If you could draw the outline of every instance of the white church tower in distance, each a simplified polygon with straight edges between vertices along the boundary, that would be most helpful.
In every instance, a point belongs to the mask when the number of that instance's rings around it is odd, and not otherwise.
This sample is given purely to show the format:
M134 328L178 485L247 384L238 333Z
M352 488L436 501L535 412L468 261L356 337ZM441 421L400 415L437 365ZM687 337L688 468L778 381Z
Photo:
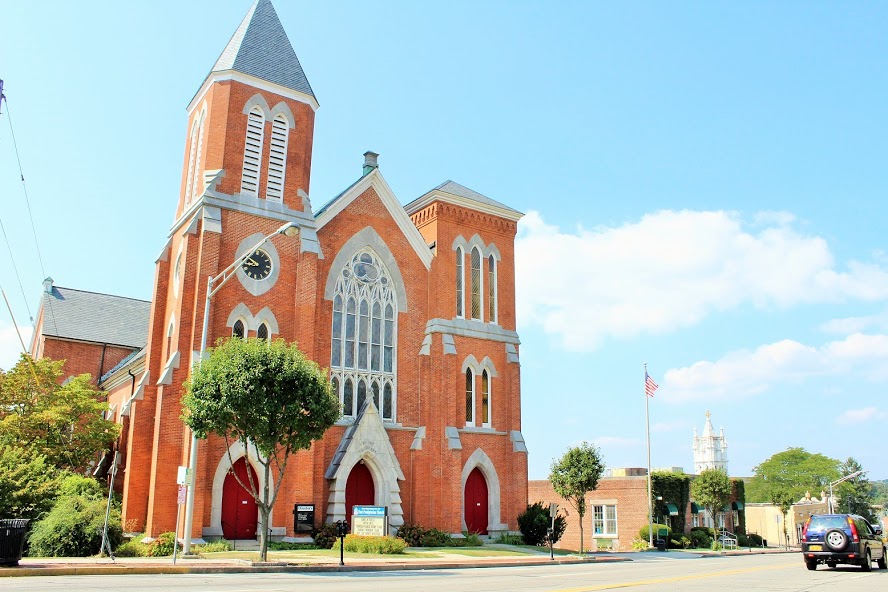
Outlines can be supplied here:
M694 470L695 474L699 474L708 469L720 469L728 473L727 442L722 428L719 435L715 435L710 417L711 413L707 410L705 424L702 435L698 437L696 427L694 431L693 442Z

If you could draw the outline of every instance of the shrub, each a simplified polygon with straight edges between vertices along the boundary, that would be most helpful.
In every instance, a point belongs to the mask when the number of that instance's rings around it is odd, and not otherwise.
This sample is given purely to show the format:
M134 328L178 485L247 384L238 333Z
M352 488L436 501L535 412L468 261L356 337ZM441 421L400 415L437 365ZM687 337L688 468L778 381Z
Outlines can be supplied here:
M115 555L119 557L145 557L149 556L149 545L141 542L137 539L133 538L122 543L115 551Z
M232 543L222 538L221 540L210 542L203 545L194 546L194 553L211 553L232 551L233 547Z
M691 530L689 537L693 548L706 548L710 546L712 542L712 538L708 535L708 528L696 527Z
M521 545L525 544L525 542L522 535L510 533L503 533L497 538L495 542L500 544L515 545Z
M666 529L667 533L665 538L668 540L671 536L672 532L671 529L667 525L654 523L653 525L654 537L654 542L659 537L657 536L660 529ZM645 524L639 531L639 536L642 540L649 541L649 525Z
M350 552L385 554L403 554L408 544L402 539L389 536L362 536L349 534L344 538L344 550ZM337 549L339 545L338 539L332 548Z
M81 495L67 495L59 498L48 514L36 524L28 539L30 547L29 556L73 557L94 555L100 552L106 508L106 500L99 498L94 499ZM122 537L119 510L112 508L109 524L108 535L112 548L118 545Z
M35 520L51 509L57 496L58 478L58 470L46 461L45 457L16 447L5 446L0 449L0 518L23 518Z
M635 538L632 542L632 550L645 550L649 548L649 542L647 539Z
M540 546L545 546L549 545L548 534L548 529L551 523L548 507L544 506L541 501L527 506L526 510L518 516L519 528L526 544ZM558 542L566 529L566 519L560 512L555 519L553 538L553 544Z
M434 528L430 528L423 534L421 547L447 547L452 546L452 539L449 534Z
M156 557L169 556L173 554L174 544L178 544L174 533L170 532L166 532L161 534L151 542L148 544L149 548L148 554L152 557Z
M314 541L318 548L323 549L332 549L338 538L336 524L326 523L322 523L315 532Z
M104 499L107 494L107 487L94 478L72 473L67 473L61 480L58 492L58 497L73 496L80 496L91 499Z
M686 549L690 547L691 541L689 537L684 535L679 535L681 536L670 538L670 547L675 548Z
M421 547L423 538L426 533L426 530L420 526L415 524L405 522L398 529L396 534L398 538L403 539L410 547Z
M763 538L757 534L751 533L747 535L747 539L748 545L752 546L761 547L763 546Z

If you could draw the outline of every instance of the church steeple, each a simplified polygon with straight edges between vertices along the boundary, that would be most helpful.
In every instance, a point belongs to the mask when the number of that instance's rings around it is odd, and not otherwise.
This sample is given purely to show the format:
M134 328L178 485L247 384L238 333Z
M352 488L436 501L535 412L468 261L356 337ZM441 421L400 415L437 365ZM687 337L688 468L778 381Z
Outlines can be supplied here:
M252 6L226 46L212 69L211 73L233 70L307 95L316 99L294 50L270 0L257 0Z

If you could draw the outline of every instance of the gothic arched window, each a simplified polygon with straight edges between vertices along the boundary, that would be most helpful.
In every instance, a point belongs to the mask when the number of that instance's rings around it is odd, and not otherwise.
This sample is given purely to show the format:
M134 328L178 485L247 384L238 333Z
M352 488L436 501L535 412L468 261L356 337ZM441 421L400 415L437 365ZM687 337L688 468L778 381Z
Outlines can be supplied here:
M489 322L493 323L497 323L497 306L496 283L496 265L494 256L492 254L488 256L487 282L488 281L487 289L488 295L488 308Z
M237 320L233 326L232 332L232 336L238 338L244 338L245 334L245 329L244 324L241 320Z
M347 417L356 416L367 397L371 397L384 421L394 421L396 402L396 351L397 347L396 318L397 302L389 273L377 255L369 249L364 249L355 255L343 269L337 281L333 302L330 369L334 387L342 403L343 415Z
M261 323L257 330L257 338L263 340L268 340L269 336L268 326L264 323Z
M482 292L481 285L482 281L481 260L481 254L477 247L472 249L471 256L471 318L475 320L483 320L482 301Z
M475 392L474 378L474 374L471 368L466 370L465 377L465 415L466 425L474 425Z
M284 115L278 114L272 122L271 139L269 156L266 198L270 200L281 201L283 197L285 176L289 123Z
M456 317L464 317L464 273L463 269L464 263L464 255L462 247L457 247L456 252Z
M490 375L486 369L482 371L481 390L481 425L485 427L490 427Z

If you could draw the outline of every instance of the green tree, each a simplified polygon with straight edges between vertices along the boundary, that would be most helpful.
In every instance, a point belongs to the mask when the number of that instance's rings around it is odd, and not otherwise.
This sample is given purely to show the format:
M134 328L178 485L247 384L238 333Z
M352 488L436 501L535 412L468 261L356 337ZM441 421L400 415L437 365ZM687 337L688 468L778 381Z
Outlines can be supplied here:
M833 491L837 499L837 511L841 513L858 514L871 523L875 522L875 516L872 510L872 506L875 502L874 492L871 483L866 480L866 471L859 476L838 485L838 491ZM850 457L840 465L841 476L846 476L859 471L863 471L863 467L854 458Z
M84 374L61 383L64 362L45 359L33 360L23 354L16 365L6 373L0 372L0 444L24 449L35 455L44 456L48 462L58 467L78 472L87 472L98 457L119 435L119 425L102 417L108 408L104 395L90 384L90 375Z
M604 468L604 462L597 447L584 442L579 446L571 448L557 461L553 461L549 478L556 493L569 502L578 513L580 532L580 554L584 552L583 541L583 522L586 510L586 494L596 489Z
M260 559L266 561L268 544L268 519L277 497L289 458L296 451L309 448L340 417L340 406L325 372L294 345L288 345L282 339L270 343L264 340L232 338L220 343L194 374L183 399L183 419L198 438L205 438L211 433L222 436L230 452L231 439L252 444L245 446L248 458L254 446L264 474L262 492L248 470L246 483L238 477L238 482L256 501L261 516ZM272 467L276 470L273 492L270 487Z
M716 516L717 512L729 503L732 492L732 486L731 481L726 472L720 469L708 469L700 473L693 481L691 485L691 492L696 503L704 507L709 513L714 525L717 525Z
M22 449L8 446L0 446L0 518L24 518L35 520L51 508L57 494L57 489L62 472L46 461L45 457Z
M840 477L838 460L819 454L811 453L800 447L792 447L773 455L753 469L754 475L747 484L746 497L749 502L758 503L770 503L771 491L788 491L795 500L799 500L808 492L816 492L828 490L829 483Z

